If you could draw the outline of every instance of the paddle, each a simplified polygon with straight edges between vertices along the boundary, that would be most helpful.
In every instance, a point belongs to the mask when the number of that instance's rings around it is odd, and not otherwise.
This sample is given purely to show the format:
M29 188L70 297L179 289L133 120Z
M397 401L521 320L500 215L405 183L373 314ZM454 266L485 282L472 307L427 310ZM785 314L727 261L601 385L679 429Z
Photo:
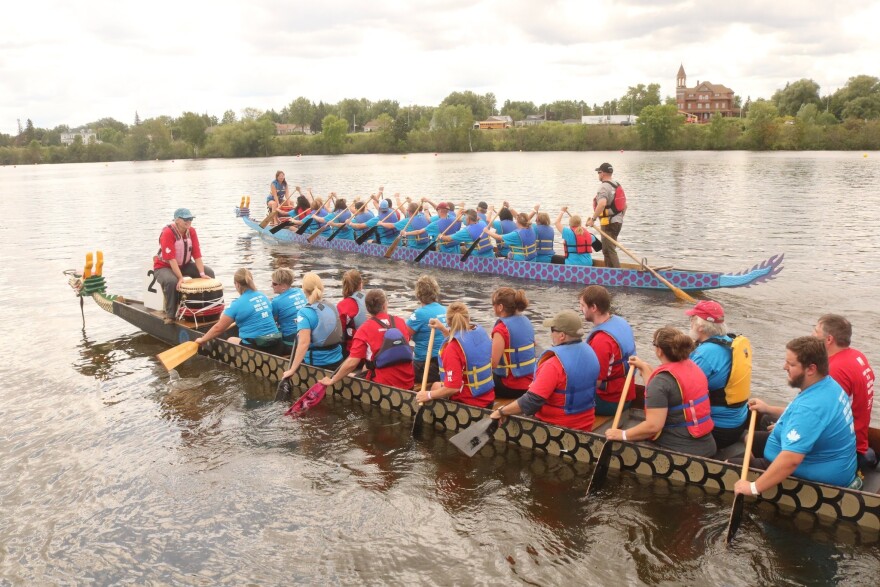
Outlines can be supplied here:
M292 389L289 377L284 377L279 383L276 392L275 401L290 401L292 393ZM295 337L288 365L289 370L292 366L297 346L298 339Z
M436 239L430 243L415 257L414 262L418 263L431 249L446 233L460 218L463 212L464 211L460 210L453 221L438 235Z
M491 229L491 224L494 219L494 214L493 216L489 216L486 222L486 226L477 238L473 242L462 256L460 260L463 262L470 256L477 246L479 242L483 237L487 230Z
M261 229L266 227L277 215L277 210L273 210L265 217L263 221L261 221L259 225Z
M157 357L166 369L169 371L175 368L179 365L197 354L200 346L194 341L186 341L170 349L158 354ZM237 324L233 321L226 329L227 331Z
M427 382L430 368L432 363L431 359L436 330L432 326L427 350L426 359L421 385L421 392L424 392L427 386ZM422 428L424 404L419 402L419 407L414 417L411 435L414 438L420 435Z
M318 382L310 388L295 402L285 411L284 415L296 416L307 410L311 407L318 404L325 396L327 387L323 384ZM330 377L336 374L341 366L341 363Z
M486 417L460 432L451 438L450 441L467 456L471 457L476 453L491 440L499 425L499 420Z
M597 231L612 244L619 248L623 251L637 263L639 263L655 276L661 282L673 291L676 297L682 300L692 303L696 303L698 301L663 277L654 269L638 259L635 255L603 231L599 227L593 226Z
M282 230L294 224L290 219L285 219L278 224L269 229L270 234L276 234Z
M378 222L385 222L391 215L396 213L400 211L408 202L408 201L402 204L395 209L391 211L384 217L376 223L378 224L371 227L362 234L355 239L355 242L360 245L370 238L371 235L376 232L379 227Z
M744 507L744 494L735 494L730 516L726 539L727 544L731 543L741 523ZM757 411L752 411L751 415L741 473L741 480L747 480L750 459L751 457L756 421Z
M364 203L340 226L326 239L328 242L333 240L342 230L350 225L356 216L363 212L363 211L371 200L372 199L366 199ZM309 237L307 241L312 242L326 227L330 226L330 222L328 222Z
M607 476L611 454L612 440L606 440L601 449L587 491L588 496L593 494L601 488ZM617 428L619 424L622 414L627 395L635 370L635 366L630 366L624 385L615 415L611 428Z
M385 258L390 258L398 246L404 232L405 232L416 215L416 213L413 213L403 228L395 239L385 252ZM421 211L417 212L421 214Z
M297 230L295 234L299 235L303 234L307 229L309 225L311 225L314 220L317 210L307 218ZM327 205L334 200L336 194L332 194L328 200Z

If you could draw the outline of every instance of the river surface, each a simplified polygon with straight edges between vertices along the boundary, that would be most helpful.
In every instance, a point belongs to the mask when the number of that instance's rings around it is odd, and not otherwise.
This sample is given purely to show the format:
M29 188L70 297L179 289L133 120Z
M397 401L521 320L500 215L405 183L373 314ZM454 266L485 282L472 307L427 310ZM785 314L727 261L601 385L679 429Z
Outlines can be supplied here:
M561 205L585 214L598 184L594 167L612 161L631 202L620 241L653 264L737 272L778 253L785 253L785 268L776 280L750 288L706 293L724 305L732 329L750 336L754 349L753 394L781 404L793 397L782 369L785 342L810 331L818 315L828 312L844 313L854 324L853 344L880 367L880 239L876 231L880 199L880 153L611 153L508 153L280 158L0 167L0 195L8 210L0 232L3 311L9 327L0 342L0 585L87 584L262 584L651 584L823 584L876 585L880 570L879 538L842 524L827 525L747 504L745 520L731 549L723 546L731 498L613 471L604 491L592 500L583 496L590 469L512 449L492 458L461 456L439 432L410 443L408 420L330 397L297 420L282 417L271 384L200 357L189 360L172 379L154 357L168 347L87 301L84 319L61 271L83 267L85 252L102 249L109 292L140 298L146 266L175 207L192 209L206 259L233 298L232 273L239 267L251 268L259 288L271 295L269 274L278 266L317 271L325 278L327 299L339 299L341 272L359 266L369 285L387 289L392 313L407 315L416 305L411 286L423 270L401 263L273 244L253 235L232 213L243 195L251 195L253 216L262 218L264 197L276 169L317 194L367 195L383 184L387 193L475 204L478 199L526 210L538 202L554 218ZM669 323L686 329L685 305L667 291L614 290L614 307L633 324L641 353L649 356L652 331ZM490 293L509 280L429 270L441 283L444 303L463 299L481 325L491 325ZM550 343L539 321L564 308L577 309L578 287L513 282L526 290L541 344Z

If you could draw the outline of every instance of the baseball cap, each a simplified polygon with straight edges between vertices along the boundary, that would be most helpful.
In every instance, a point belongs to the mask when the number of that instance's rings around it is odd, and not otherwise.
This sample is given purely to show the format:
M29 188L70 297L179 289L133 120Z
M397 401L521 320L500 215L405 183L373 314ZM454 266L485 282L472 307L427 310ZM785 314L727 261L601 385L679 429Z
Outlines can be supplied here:
M438 210L442 209L446 209L447 210L452 209L451 205L447 202L440 202L437 206Z
M595 169L595 171L599 172L600 171L606 173L613 174L614 170L613 171L613 166L609 163L605 162Z
M379 206L379 210L389 210L390 208L390 204L388 200L383 198L380 202Z
M583 326L581 317L572 310L563 310L550 319L544 321L543 325L557 331L563 332L567 335L574 337L579 337L583 335Z
M188 208L178 208L174 213L174 219L181 218L181 219L190 220L194 219L194 215L190 211Z
M724 321L724 314L723 307L717 302L709 300L704 300L699 302L691 309L684 312L689 316L696 316L712 323L720 323Z

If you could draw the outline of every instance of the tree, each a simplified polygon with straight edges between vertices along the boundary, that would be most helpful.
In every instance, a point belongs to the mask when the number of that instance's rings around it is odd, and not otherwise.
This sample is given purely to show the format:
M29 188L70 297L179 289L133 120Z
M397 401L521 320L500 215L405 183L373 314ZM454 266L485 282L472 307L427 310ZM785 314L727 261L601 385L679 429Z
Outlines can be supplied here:
M511 116L515 120L522 120L527 116L537 113L537 106L532 101L514 101L506 100L499 114Z
M784 89L776 91L772 96L771 101L776 107L780 116L795 116L803 105L808 104L814 104L818 106L821 102L819 95L819 85L811 79L802 79L792 83L787 83Z
M869 98L876 97L880 94L880 80L876 77L865 75L860 75L849 78L846 85L834 93L831 97L830 111L841 121L849 116L860 117L858 114L865 110L866 105L864 101L859 105L855 106L845 113L846 108L849 103L863 97Z
M481 96L471 91L466 91L462 92L452 92L441 102L440 107L449 106L465 106L471 111L472 119L477 120L484 120L494 114L496 101L494 94L490 93Z
M779 131L778 115L778 111L776 107L772 102L760 99L751 103L747 116L748 126L746 134L752 147L758 150L764 150L772 148Z
M342 154L344 147L344 143L348 126L347 121L331 114L326 116L322 121L322 139L326 152L333 154Z
M141 120L137 111L136 110L134 120L134 124L135 126L139 126L141 124Z
M684 122L683 117L678 114L677 105L653 105L642 108L636 124L643 148L655 150L660 150L672 148Z
M264 112L256 108L250 107L245 107L241 112L241 117L242 121L255 121L261 117Z
M315 110L315 105L307 98L300 96L292 102L287 108L287 121L300 126L301 131L304 132L306 124L310 124Z
M236 121L236 116L234 110L226 110L223 115L222 119L220 123L222 125L234 124Z
M200 115L190 112L186 112L178 119L178 123L181 134L181 139L192 147L192 152L194 156L198 156L198 151L204 146L207 139L206 129L209 127L209 121L206 115Z
M646 86L640 83L636 86L629 86L627 93L617 102L620 109L619 114L632 114L637 117L643 108L647 106L661 105L660 92L660 84L653 83Z

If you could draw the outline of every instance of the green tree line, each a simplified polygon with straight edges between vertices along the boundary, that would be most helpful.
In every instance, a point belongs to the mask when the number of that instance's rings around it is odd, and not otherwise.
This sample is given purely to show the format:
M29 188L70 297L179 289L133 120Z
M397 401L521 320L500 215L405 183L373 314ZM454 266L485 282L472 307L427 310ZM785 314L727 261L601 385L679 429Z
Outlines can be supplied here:
M278 111L247 108L238 114L228 109L221 117L185 112L176 118L164 116L142 120L136 112L131 126L107 117L79 127L94 132L96 140L83 141L78 135L70 145L61 144L62 134L72 131L66 124L52 129L39 128L29 119L17 135L0 134L0 165L166 159L201 157L254 157L307 154L500 151L610 150L623 149L662 150L678 149L721 150L872 150L880 148L880 78L861 75L850 78L845 86L823 97L818 84L808 79L797 80L776 91L770 99L746 100L740 117L715 117L707 124L686 124L671 97L661 100L659 84L631 86L621 98L590 105L582 100L561 100L545 104L506 100L500 107L493 93L452 92L438 106L402 105L394 100L345 99L336 104L316 103L301 95ZM473 130L474 123L495 114L507 115L517 122L535 114L544 120L543 124L490 131ZM639 117L635 126L569 124L591 114L632 114ZM291 125L293 134L276 134L276 124ZM371 132L363 132L365 124L375 121Z

